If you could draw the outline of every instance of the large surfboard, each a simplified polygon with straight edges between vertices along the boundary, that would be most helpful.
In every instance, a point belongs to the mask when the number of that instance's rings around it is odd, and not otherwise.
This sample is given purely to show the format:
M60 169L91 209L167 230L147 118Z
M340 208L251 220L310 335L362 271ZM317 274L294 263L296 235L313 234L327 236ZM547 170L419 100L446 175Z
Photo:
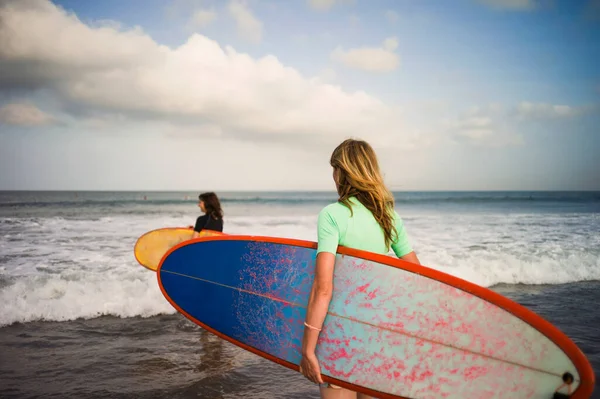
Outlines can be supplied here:
M528 309L492 291L438 271L384 255L339 247L335 265L333 297L317 344L317 355L325 381L380 398L530 398L549 399L562 384L566 372L574 378L570 388L572 398L589 398L594 387L594 375L588 360L574 343L558 329ZM169 250L157 269L158 283L166 299L180 312L195 323L238 346L293 370L298 370L307 304L313 278L316 258L316 242L266 237L232 235L197 239L182 243Z
M161 259L169 249L180 243L191 239L194 231L190 228L180 227L169 227L153 230L148 232L139 237L134 246L134 255L139 264L155 272ZM199 233L199 237L221 235L222 233L210 230L203 230Z

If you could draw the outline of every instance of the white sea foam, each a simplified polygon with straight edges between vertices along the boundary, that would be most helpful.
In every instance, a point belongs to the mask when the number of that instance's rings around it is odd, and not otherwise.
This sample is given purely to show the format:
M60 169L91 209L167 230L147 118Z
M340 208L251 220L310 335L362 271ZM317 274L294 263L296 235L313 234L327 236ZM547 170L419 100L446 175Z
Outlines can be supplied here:
M152 229L169 226L185 226L193 223L193 218L178 213L145 215L137 214L117 214L88 220L59 217L0 218L0 326L18 322L41 320L61 321L109 315L122 317L149 316L175 312L159 290L155 274L136 263L133 254L133 246L140 235ZM500 283L556 284L588 280L600 280L600 216L596 214L487 214L412 212L406 211L403 215L412 244L425 265L487 287ZM226 233L260 235L316 240L316 214L296 209L278 208L269 215L251 215L233 210L226 220Z

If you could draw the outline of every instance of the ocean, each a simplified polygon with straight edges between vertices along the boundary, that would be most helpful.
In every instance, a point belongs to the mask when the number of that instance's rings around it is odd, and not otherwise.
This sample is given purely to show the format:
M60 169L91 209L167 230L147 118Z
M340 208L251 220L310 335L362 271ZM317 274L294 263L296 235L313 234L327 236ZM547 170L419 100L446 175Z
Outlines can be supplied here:
M159 291L155 274L136 263L132 249L139 235L156 228L192 225L199 214L196 192L28 192L0 192L0 398L319 398L317 388L298 374L240 349L199 328L174 311ZM404 222L412 244L423 264L489 288L524 305L560 328L582 349L600 376L600 314L596 304L600 299L600 192L395 192L397 210ZM320 208L336 200L335 192L219 192L225 214L224 232L316 240L316 218ZM593 397L600 398L597 388Z

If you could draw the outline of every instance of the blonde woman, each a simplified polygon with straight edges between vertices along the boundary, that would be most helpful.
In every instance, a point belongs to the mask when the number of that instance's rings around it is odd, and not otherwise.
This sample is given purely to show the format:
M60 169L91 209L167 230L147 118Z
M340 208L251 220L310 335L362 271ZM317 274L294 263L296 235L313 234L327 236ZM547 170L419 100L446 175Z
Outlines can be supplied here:
M337 202L326 206L318 215L318 244L315 275L307 308L300 369L303 375L311 381L320 384L321 399L367 399L372 397L330 384L323 384L319 365L315 352L320 330L325 319L332 296L335 256L338 245L381 254L387 254L391 248L398 257L410 262L420 264L419 260L410 245L402 220L394 209L394 198L383 182L376 155L371 146L365 141L349 139L341 143L332 153L330 164L333 169L333 177L339 197Z

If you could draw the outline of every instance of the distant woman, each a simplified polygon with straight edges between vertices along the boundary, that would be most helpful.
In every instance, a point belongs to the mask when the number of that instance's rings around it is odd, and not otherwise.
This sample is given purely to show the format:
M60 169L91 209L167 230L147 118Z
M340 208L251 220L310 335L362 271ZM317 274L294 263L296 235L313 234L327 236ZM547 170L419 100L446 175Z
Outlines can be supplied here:
M211 230L221 232L223 231L223 212L221 208L220 202L217 196L214 192L207 192L199 195L199 200L198 205L204 215L198 217L195 224L192 238L196 238L202 230Z
M315 353L318 338L332 298L334 267L338 245L381 254L387 254L391 248L398 257L413 263L421 264L410 244L402 220L394 209L394 198L383 182L376 155L371 146L365 141L348 139L343 142L333 151L330 161L339 198L336 202L325 207L318 215L318 245L314 279L307 307L300 368L301 373L312 382L321 384L320 391L322 399L366 399L372 397L329 384L323 384L319 362Z

